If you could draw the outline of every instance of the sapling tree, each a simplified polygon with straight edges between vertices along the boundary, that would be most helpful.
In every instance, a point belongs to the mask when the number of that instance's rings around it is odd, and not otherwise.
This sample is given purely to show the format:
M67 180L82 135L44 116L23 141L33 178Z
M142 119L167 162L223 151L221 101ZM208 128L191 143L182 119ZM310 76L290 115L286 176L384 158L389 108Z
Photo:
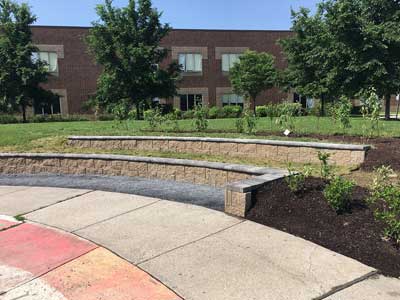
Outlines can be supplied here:
M273 88L276 84L278 75L275 66L275 59L271 54L265 53L260 53L248 50L244 54L240 56L240 60L234 64L234 65L230 70L230 80L235 92L236 93L243 96L251 101L253 108L254 116L256 113L256 99L259 94L264 91Z

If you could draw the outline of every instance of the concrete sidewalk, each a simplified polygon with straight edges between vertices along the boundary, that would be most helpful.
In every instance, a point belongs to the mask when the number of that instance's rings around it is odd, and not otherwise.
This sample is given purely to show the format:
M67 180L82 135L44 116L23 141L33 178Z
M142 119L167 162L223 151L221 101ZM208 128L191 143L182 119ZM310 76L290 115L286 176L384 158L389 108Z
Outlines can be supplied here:
M228 216L223 213L202 207L139 196L87 190L15 187L0 187L0 214L23 215L30 221L66 231L110 250L152 275L184 299L203 300L241 300L245 299L276 300L328 299L333 300L393 300L400 298L400 280L375 275L375 270L356 261L294 236L248 221Z

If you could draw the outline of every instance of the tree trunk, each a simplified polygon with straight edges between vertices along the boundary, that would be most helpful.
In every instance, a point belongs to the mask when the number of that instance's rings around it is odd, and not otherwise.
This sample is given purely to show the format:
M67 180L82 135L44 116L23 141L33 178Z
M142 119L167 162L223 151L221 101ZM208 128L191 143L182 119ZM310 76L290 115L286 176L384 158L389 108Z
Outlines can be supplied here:
M136 105L136 120L140 120L140 107L138 102Z
M251 99L252 99L253 109L253 113L255 117L256 115L256 96L252 96Z
M22 111L23 123L27 123L26 112L26 106L24 105L20 106L22 107Z
M321 103L320 112L320 116L324 117L325 115L325 96L323 95L321 95Z
M391 106L391 96L390 94L385 96L385 120L390 120Z

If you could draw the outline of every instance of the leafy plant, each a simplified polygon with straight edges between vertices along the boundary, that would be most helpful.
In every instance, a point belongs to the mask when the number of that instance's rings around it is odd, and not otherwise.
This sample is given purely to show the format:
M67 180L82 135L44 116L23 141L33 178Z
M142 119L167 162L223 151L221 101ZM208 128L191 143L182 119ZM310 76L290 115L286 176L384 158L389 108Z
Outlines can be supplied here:
M276 122L279 125L282 130L288 129L292 131L296 130L295 129L294 117L300 114L301 108L301 104L297 103L283 103L277 106L277 111L279 112L279 116Z
M220 117L222 114L223 116L223 112L221 108L214 106L215 107L211 107L208 112L208 118L211 119L216 119Z
M222 110L223 117L228 118L235 118L240 117L242 113L242 109L240 106L236 105L226 105L228 106L224 106Z
M304 166L303 171L300 171L296 172L291 163L289 163L288 168L289 175L285 178L286 183L287 183L289 188L293 193L297 193L301 191L305 190L305 183L306 179L310 177L313 171L311 167L309 166Z
M347 129L351 128L350 115L351 117L352 104L349 99L345 97L341 97L337 103L333 106L332 117L334 120L340 123L340 126L344 133Z
M375 211L374 215L376 219L382 221L385 225L384 233L385 237L392 239L397 243L400 244L400 184L395 184L391 182L390 175L394 173L390 167L383 166L375 171L375 177L371 189L371 194L368 200L369 202L378 204L378 207Z
M205 131L208 127L207 113L207 109L199 105L198 104L195 108L194 113L194 117L193 124L196 130L202 132L200 131Z
M337 213L340 213L348 211L350 206L351 196L355 185L354 182L345 179L339 176L335 176L328 185L324 188L324 196L328 202Z
M157 108L158 109L154 109L146 110L144 113L144 120L149 123L148 124L151 129L154 130L158 127L163 123L164 119L159 109Z
M246 110L243 115L243 120L245 124L245 132L248 134L255 134L256 132L257 121L257 117L249 110Z
M235 125L236 129L238 133L243 133L245 131L244 126L244 119L242 118L238 118L237 120L236 118Z
M179 125L180 111L176 109L173 110L173 111L168 114L164 116L164 121L167 126L172 126L173 131L179 131Z
M379 97L376 93L375 89L371 88L373 89L368 90L365 95L361 97L361 102L362 104L361 111L364 121L369 121L369 128L364 125L363 128L363 132L364 136L371 136L375 135L379 136L380 130L379 124L380 118L380 113L382 109L382 104Z
M331 155L330 153L318 151L318 158L320 162L320 174L322 178L326 181L327 181L332 178L333 172L333 168L329 163L329 159Z

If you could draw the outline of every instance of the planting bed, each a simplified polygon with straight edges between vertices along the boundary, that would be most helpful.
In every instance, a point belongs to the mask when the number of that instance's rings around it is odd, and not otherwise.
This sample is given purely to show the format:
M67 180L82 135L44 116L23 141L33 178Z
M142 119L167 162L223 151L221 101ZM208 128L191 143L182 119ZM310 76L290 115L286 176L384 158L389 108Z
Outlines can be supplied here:
M284 181L273 182L273 194L270 189L258 192L253 206L247 214L247 219L290 233L308 240L380 270L384 275L396 277L400 277L400 248L389 241L382 239L384 225L375 220L373 215L374 207L368 207L365 200L368 195L368 190L357 186L354 190L351 205L351 212L338 215L329 205L323 195L324 182L319 179L309 179L306 183L306 191L299 194L292 193Z

